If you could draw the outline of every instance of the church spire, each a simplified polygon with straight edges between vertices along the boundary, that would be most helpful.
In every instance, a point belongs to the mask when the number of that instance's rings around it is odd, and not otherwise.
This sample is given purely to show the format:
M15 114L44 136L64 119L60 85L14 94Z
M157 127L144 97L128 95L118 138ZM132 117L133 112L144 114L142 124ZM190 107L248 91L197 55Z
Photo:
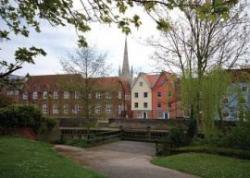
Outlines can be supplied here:
M119 76L123 79L129 81L131 83L133 79L133 75L131 73L129 65L128 52L127 37L126 35L125 42L124 53L123 60L123 64L121 69L119 73Z
M129 68L128 52L127 43L127 35L125 41L124 55L123 62L122 71L122 75L125 75L126 76L130 73Z

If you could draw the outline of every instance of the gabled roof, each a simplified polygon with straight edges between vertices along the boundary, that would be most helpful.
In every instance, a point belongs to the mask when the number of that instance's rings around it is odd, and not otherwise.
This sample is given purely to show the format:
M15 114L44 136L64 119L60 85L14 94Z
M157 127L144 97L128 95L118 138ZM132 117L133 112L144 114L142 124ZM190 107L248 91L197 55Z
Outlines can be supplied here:
M138 80L138 79L142 77L147 83L150 88L152 88L157 80L159 76L159 74L153 74L139 73L139 74L136 79L135 79L133 84L132 87L133 88L136 83Z
M152 88L156 87L159 82L159 79L160 81L162 77L165 77L165 79L170 80L175 80L175 75L172 73L164 71L162 71L159 76L156 82L155 82L153 87Z
M148 74L144 75L144 77L148 83L151 89L153 86L154 86L160 75L159 74L155 74L151 75L153 74L149 75L151 74Z

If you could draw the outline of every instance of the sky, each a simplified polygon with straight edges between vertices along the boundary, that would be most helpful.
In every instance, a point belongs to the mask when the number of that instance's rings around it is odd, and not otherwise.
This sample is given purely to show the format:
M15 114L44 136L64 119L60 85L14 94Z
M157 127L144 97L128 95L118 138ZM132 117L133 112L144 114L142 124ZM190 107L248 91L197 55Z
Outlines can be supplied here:
M73 27L69 26L63 27L51 27L47 22L43 21L41 24L41 33L38 33L31 31L29 38L13 36L12 40L6 42L1 42L1 56L9 61L12 61L14 57L14 51L19 47L29 47L34 46L45 49L47 56L38 56L35 61L35 65L29 64L25 64L22 69L15 72L16 75L25 75L28 73L32 75L59 74L64 72L60 64L60 59L68 59L68 54L73 52L77 47L77 36ZM146 39L159 36L159 32L156 30L156 26L152 19L143 13L142 9L138 8L132 11L140 15L143 23L141 27L137 29L133 28L131 34L127 37L128 47L129 62L133 67L136 73L141 72L152 72L157 70L151 59L154 49L146 44ZM106 25L97 23L93 23L91 26L91 31L85 34L87 41L90 46L94 46L99 50L108 54L107 59L107 63L112 65L112 70L111 75L117 75L118 69L122 64L124 50L125 36L116 26L115 24L111 25Z

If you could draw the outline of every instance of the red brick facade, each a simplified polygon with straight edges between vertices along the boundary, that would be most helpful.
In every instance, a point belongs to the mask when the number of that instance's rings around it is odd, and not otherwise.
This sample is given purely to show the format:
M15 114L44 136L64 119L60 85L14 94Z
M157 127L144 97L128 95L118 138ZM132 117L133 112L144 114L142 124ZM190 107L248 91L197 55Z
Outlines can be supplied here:
M74 84L81 85L85 80L79 75L64 74L66 75L54 75L32 76L26 81L22 90L17 93L11 90L5 93L8 95L16 99L17 103L26 104L33 104L37 106L42 110L43 114L57 118L76 118L81 117L81 110L84 109L82 105L81 98L78 91L74 91L69 86L74 83ZM95 90L89 94L90 99L96 103L96 107L93 112L95 112L99 119L105 119L113 117L113 118L130 117L131 113L130 104L130 86L128 82L122 80L118 77L104 77L100 78L96 78L92 79L95 83Z

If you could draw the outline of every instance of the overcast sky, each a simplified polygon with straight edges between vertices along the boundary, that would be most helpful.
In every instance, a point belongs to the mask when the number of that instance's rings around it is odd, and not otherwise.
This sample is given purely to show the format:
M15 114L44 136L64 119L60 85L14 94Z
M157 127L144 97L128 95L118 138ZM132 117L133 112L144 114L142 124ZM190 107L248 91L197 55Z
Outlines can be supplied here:
M28 73L31 75L56 74L64 72L60 64L60 59L69 57L66 55L77 48L77 37L74 28L69 26L65 27L52 27L46 22L42 22L41 27L42 32L40 33L31 32L30 37L28 38L15 36L10 42L1 42L0 48L2 48L1 52L4 58L12 61L14 52L19 47L27 47L36 46L44 49L47 53L46 57L40 56L35 59L35 65L25 64L22 69L14 73L18 75L24 75ZM134 68L136 72L149 72L156 71L152 61L150 58L155 50L151 47L147 46L145 40L152 36L157 37L160 33L156 30L156 26L151 18L143 14L142 10L138 8L132 12L138 13L142 16L143 24L139 29L133 29L132 33L128 37L128 46L129 62ZM118 71L118 67L122 65L123 56L125 39L125 35L115 25L91 24L92 30L85 35L90 46L96 46L101 51L108 52L107 62L112 65L113 71L111 75L117 75Z

